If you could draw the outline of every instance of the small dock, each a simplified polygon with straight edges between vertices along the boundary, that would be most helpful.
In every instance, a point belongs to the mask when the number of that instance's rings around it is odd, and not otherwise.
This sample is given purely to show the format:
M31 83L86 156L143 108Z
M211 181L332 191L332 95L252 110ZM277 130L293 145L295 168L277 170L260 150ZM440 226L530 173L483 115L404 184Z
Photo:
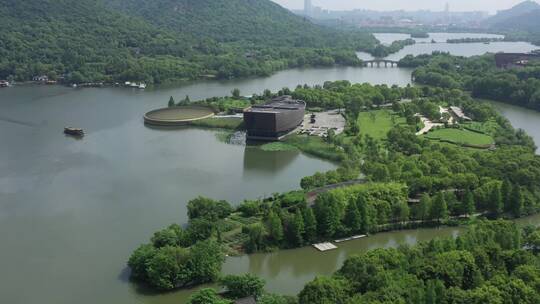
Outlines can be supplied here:
M340 243L350 241L356 240L362 238L367 237L367 235L358 235L354 236L348 238L340 239L333 241L336 243Z
M338 247L333 244L329 242L324 242L326 243L313 244L313 247L322 252L333 250L337 249Z

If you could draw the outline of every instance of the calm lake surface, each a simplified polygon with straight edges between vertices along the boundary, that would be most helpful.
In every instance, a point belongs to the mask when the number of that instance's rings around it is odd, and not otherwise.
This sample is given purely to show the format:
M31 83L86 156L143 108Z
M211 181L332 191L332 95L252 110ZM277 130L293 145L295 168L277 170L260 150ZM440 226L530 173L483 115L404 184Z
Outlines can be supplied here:
M489 34L472 34L450 33L430 33L430 38L424 39L414 39L418 42L413 45L407 46L398 52L390 55L386 59L398 61L408 55L413 55L430 54L435 51L449 52L453 55L470 57L471 56L482 55L486 53L509 52L529 52L533 50L539 49L539 47L526 42L493 42L489 44L479 43L452 44L446 43L447 39L472 38L502 38L502 36ZM410 38L410 35L402 34L375 34L375 37L388 44L394 41ZM359 51L358 56L364 60L369 60L373 59L373 55ZM438 43L430 43L433 38Z
M299 69L280 72L271 77L217 82L197 82L174 88L159 88L144 91L114 88L80 90L57 86L18 86L0 90L0 242L2 246L0 253L0 303L121 303L185 303L191 291L183 291L159 295L148 294L127 281L128 272L124 265L132 250L149 239L153 232L173 222L186 223L186 201L199 195L236 202L298 188L300 179L317 171L326 171L335 168L334 164L298 153L280 153L264 152L255 148L223 143L216 138L217 131L188 128L172 130L146 128L142 122L142 114L151 109L164 106L171 95L178 99L188 94L192 100L229 94L233 88L240 88L243 94L259 93L267 88L272 90L304 84L321 84L325 81L346 79L351 81L405 85L410 82L410 70L394 68L331 68L327 69ZM437 236L455 235L460 229L444 228L386 233L341 245L338 250L322 254L310 248L231 258L224 265L223 273L243 273L248 271L267 279L269 291L290 294L296 294L305 283L318 275L329 274L336 270L349 255L375 248L427 240ZM523 128L540 141L540 113L500 104L503 112L515 126ZM66 125L85 128L87 136L79 141L63 136L62 131ZM539 216L523 220L540 224ZM460 45L466 50L472 45Z

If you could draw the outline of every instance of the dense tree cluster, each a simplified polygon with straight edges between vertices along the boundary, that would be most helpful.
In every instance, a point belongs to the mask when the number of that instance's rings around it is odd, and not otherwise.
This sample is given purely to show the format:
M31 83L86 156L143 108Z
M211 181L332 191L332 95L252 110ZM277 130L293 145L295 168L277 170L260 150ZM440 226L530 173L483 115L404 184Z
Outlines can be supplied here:
M128 262L133 279L149 284L153 288L161 290L167 290L212 282L218 279L224 259L224 253L220 244L215 240L219 233L215 222L229 215L232 209L229 204L223 201L215 201L200 197L188 202L188 214L191 220L186 230L176 224L155 233L151 239L151 243L143 245L134 251Z
M523 240L519 229L513 223L501 221L479 222L458 238L439 239L413 246L402 246L396 249L379 249L349 258L338 272L331 277L319 277L306 285L299 295L299 304L354 303L446 303L450 304L481 303L538 303L540 299L540 259L529 242L534 242L536 232L530 231Z
M388 45L379 44L372 50L370 52L373 56L379 58L383 58L388 56L399 51L407 46L413 45L417 42L413 39L408 39L404 40L401 40L395 41Z
M413 74L414 78L417 83L446 88L458 88L472 92L473 97L491 99L503 102L540 110L540 64L532 62L524 68L499 70L495 64L494 55L487 55L468 58L458 57L440 53L435 53L431 55L423 55L416 57L408 56L400 61L400 66L417 67Z
M257 277L250 274L245 274L243 275L230 275L226 276L219 281L219 285L224 288L224 292L220 295L213 288L205 288L198 291L191 296L189 304L233 304L234 299L235 300L251 297L256 299L259 304L297 304L296 298L292 297L270 294L264 291L265 281Z
M348 81L337 81L333 82L326 82L323 86L317 85L311 87L307 85L297 87L292 94L294 98L306 101L309 107L319 107L328 109L345 108L352 114L357 114L363 109L390 103L403 99L416 98L422 93L421 89L410 86L403 87L382 85L360 84L352 84Z
M118 0L114 1L91 1L87 0L43 1L33 0L25 1L5 0L0 9L0 79L10 78L19 81L32 80L33 76L46 75L53 80L62 80L68 83L142 81L152 83L203 78L228 78L255 75L268 75L280 69L305 66L358 65L362 62L356 56L355 50L370 50L377 42L372 35L366 33L341 31L323 27L295 15L267 0L248 1L238 0L224 2L213 0L189 1L185 0L165 1Z

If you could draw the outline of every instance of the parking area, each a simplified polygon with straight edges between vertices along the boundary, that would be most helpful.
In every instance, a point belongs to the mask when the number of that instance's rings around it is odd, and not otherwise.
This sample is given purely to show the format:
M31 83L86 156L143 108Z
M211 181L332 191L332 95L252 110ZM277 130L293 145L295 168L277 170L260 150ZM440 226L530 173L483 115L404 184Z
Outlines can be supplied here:
M303 122L299 132L301 134L306 134L312 136L327 137L329 130L334 130L335 134L337 135L343 132L346 124L346 121L343 115L341 110L333 110L324 112L312 113L306 114Z

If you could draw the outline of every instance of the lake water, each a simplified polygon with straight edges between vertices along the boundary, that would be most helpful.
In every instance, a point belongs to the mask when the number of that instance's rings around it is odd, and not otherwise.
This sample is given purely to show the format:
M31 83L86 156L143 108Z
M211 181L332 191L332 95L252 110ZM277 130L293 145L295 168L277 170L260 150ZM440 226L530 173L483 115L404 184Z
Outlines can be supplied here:
M407 46L398 52L390 55L384 59L386 59L398 61L408 55L413 55L430 54L435 51L448 52L453 55L470 57L471 56L482 55L486 53L509 52L529 52L540 48L529 43L525 42L493 42L489 44L479 43L453 44L446 43L447 39L472 38L502 38L502 36L489 34L471 34L449 33L430 33L430 38L424 39L414 39L418 42L413 45ZM404 34L375 34L376 37L387 43L393 41L406 39L411 36ZM370 60L374 59L373 55L363 52L358 52L359 59ZM431 39L435 39L437 43L431 43Z
M273 153L239 145L225 144L216 138L217 131L188 128L173 130L154 129L143 126L142 114L151 109L164 106L171 95L178 99L188 95L193 99L227 95L234 88L239 88L244 94L259 93L267 88L272 90L304 84L321 84L325 81L347 79L351 81L405 85L410 82L410 70L394 68L339 68L299 69L280 72L270 77L229 81L197 82L178 87L164 87L145 91L115 88L77 90L58 86L18 86L0 90L0 242L2 246L0 253L0 303L26 303L147 303L151 304L184 303L191 292L183 291L159 295L146 294L127 281L128 273L124 265L131 251L150 237L153 232L173 222L186 223L186 201L200 195L237 202L298 188L300 177L335 168L334 164L298 153ZM224 266L224 273L242 273L248 271L267 279L269 291L293 294L316 275L329 274L336 270L347 256L373 248L392 246L456 234L458 229L448 228L386 233L341 245L338 250L322 254L310 248L233 258L229 258ZM540 138L540 113L502 105L501 110L516 125L525 129L536 138ZM63 136L62 131L66 125L85 128L87 135L82 141ZM527 220L539 224L540 218L534 217ZM461 45L472 53L473 45ZM518 49L522 43L511 47Z
M412 38L418 43L431 43L433 40L438 43L442 43L447 41L449 39L476 38L494 38L501 39L505 37L502 35L483 33L428 33L430 37L426 38ZM410 39L411 35L410 34L392 33L375 33L374 35L382 44L389 45L395 41Z

